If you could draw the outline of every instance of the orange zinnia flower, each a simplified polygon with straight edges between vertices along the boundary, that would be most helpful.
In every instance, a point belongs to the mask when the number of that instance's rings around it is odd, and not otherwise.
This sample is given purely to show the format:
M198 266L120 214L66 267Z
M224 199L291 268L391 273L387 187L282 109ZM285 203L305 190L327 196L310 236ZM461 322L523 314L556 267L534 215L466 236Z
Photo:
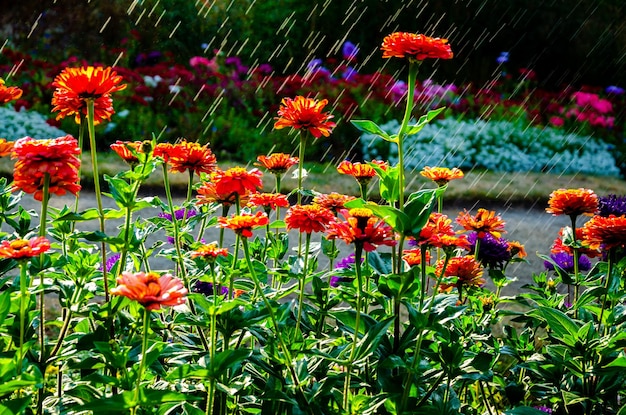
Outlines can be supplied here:
M247 238L253 237L252 231L254 228L267 225L269 222L268 216L263 212L256 212L256 214L254 215L247 213L232 216L227 218L223 217L218 218L218 225L223 228L228 228L232 230L237 234Z
M456 284L442 282L440 285L440 291L446 291L453 287L461 288L462 287L479 287L484 285L486 281L482 278L483 272L483 268L479 262L472 256L450 257L444 270L443 268L446 261L442 259L438 261L435 268L436 275L440 278L456 278Z
M436 167L432 168L427 166L419 173L423 176L435 182L439 186L443 186L452 180L456 179L460 179L464 177L463 173L460 169L456 168L451 169L443 167Z
M211 176L210 180L215 184L215 189L218 194L236 194L242 196L250 192L255 192L258 188L262 187L262 173L256 168L249 171L242 167L234 167L225 171L219 170L215 171Z
M329 120L334 117L327 113L322 112L323 108L327 105L328 101L325 99L319 101L314 99L298 96L294 99L288 98L283 98L278 113L279 116L274 125L274 129L281 129L287 127L291 127L298 130L302 129L307 130L316 138L323 136L328 137L336 124Z
M13 150L14 144L14 142L1 138L0 141L0 157L3 157L11 154Z
M123 78L110 68L88 66L80 68L66 68L54 79L52 86L56 88L52 97L53 112L59 112L56 118L58 120L74 114L76 123L80 123L81 114L87 116L87 100L94 100L94 123L98 124L102 121L109 120L114 111L110 94L125 89L126 85L119 85Z
M0 78L0 105L4 105L11 101L19 99L22 95L23 91L17 87L9 87L5 86L5 81Z
M187 290L184 286L181 280L169 274L160 275L154 272L147 273L141 272L136 273L124 272L116 279L118 286L110 290L111 295L125 296L130 299L138 302L148 310L157 310L164 306L176 306L184 303L187 295Z
M39 256L41 254L50 249L50 242L44 237L36 237L28 240L21 239L11 240L13 241L3 240L0 244L0 258L13 259L17 260Z
M336 213L340 210L345 208L345 203L346 203L357 198L353 196L345 195L334 192L328 194L322 194L318 195L313 198L313 203L318 204Z
M489 211L483 208L479 208L475 216L471 216L469 212L465 211L460 213L456 220L457 223L461 225L464 229L477 232L477 237L482 238L487 232L498 238L501 236L501 233L505 233L504 227L505 223L494 211Z
M626 247L626 216L620 216L610 215L609 217L595 216L585 223L582 229L585 240L591 249L611 249L617 247Z
M312 204L308 205L293 205L287 212L285 218L285 222L288 230L297 229L301 232L305 233L320 232L324 231L329 224L334 221L334 214L328 209L316 204Z
M157 146L155 150L155 155L163 157L164 161L169 165L171 171L182 173L189 171L197 174L204 173L208 174L216 170L216 157L207 145L202 146L199 143L183 141L167 146Z
M422 264L421 263L422 259L421 249L412 249L408 250L403 250L403 259L410 267ZM425 251L426 264L429 264L431 259L431 255L429 251Z
M367 252L375 250L378 245L383 245L392 246L396 244L393 229L388 225L374 216L372 211L366 208L350 209L345 222L331 222L326 233L329 240L340 238L348 244L354 243L363 245L362 246Z
M376 175L376 171L374 169L370 164L357 162L353 163L347 160L344 160L338 165L337 170L339 173L353 176L359 183L366 183L370 180ZM377 160L373 160L371 163L378 165L381 169L386 170L387 166L385 162Z
M294 165L298 164L300 158L296 157L291 157L290 155L283 153L274 153L268 156L261 155L257 157L258 164L256 162L255 165L263 167L270 171L273 174L284 174L288 169Z
M260 207L264 208L267 211L271 209L275 209L278 207L289 207L289 201L286 195L278 193L254 193L250 195L248 205Z
M577 226L576 231L576 240L580 246L578 249L579 254L584 255L590 258L594 258L601 255L601 251L596 248L590 248L588 241L585 240L585 234L583 228ZM558 237L554 241L550 252L553 254L564 252L572 256L574 253L572 247L564 244L563 240L566 229L567 229L571 235L571 227L559 229Z
M578 188L580 189L559 189L552 192L548 202L549 206L545 211L556 216L561 215L567 215L571 217L575 217L582 214L583 215L591 216L597 211L599 202L596 194L591 189Z
M210 262L214 262L218 256L222 256L227 257L228 255L228 250L225 248L219 248L215 242L210 244L206 244L201 246L191 253L191 258L195 258L200 257Z
M417 240L418 245L426 244L428 246L437 246L441 237L445 235L449 236L453 236L456 234L451 224L452 220L447 216L443 214L432 211L426 224L422 229Z
M421 34L408 33L404 32L395 32L385 37L381 49L383 52L383 58L388 58L395 57L402 58L406 57L417 60L422 60L430 58L451 59L453 55L447 39L429 37Z
M130 142L117 140L116 142L110 145L110 148L127 163L132 166L137 164L139 160L135 154L141 152L142 147L143 143L139 141Z
M218 203L226 206L230 206L236 203L237 198L237 194L232 192L224 193L218 193L217 191L216 184L212 182L203 182L198 189L197 204L200 205L205 204ZM243 195L239 195L239 203L242 205L246 203L248 197L247 193Z
M45 178L43 177L34 178L29 176L24 176L14 173L14 179L13 183L14 189L18 189L28 194L33 194L33 198L38 201L43 201L43 194ZM49 194L54 194L59 196L63 196L68 192L76 196L81 189L81 187L78 183L79 179L75 173L75 175L65 178L57 176L50 176L48 191Z
M520 241L509 241L509 249L508 249L511 254L512 257L516 255L520 258L524 258L527 257L527 253L526 253L524 245L519 242Z

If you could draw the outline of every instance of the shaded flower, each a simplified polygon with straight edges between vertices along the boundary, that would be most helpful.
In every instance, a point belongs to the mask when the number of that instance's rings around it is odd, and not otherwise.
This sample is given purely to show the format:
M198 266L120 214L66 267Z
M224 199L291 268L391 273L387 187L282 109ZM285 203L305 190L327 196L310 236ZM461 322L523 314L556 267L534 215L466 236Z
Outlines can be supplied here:
M13 141L8 141L4 138L0 138L0 157L4 157L10 155L11 155L12 151L13 151L14 143Z
M20 88L12 86L10 87L5 86L5 81L0 78L0 105L6 104L11 101L19 99L22 95L23 91Z
M467 287L479 287L484 285L485 281L482 277L483 273L483 269L480 263L472 256L450 257L444 270L445 259L439 260L436 264L436 275L440 278L456 278L456 283L450 283L442 281L440 285L440 291L446 291L454 287L458 288Z
M618 87L619 86L610 85L605 88L605 92L608 94L622 95L625 91L624 88Z
M613 194L608 195L599 197L598 212L599 216L607 217L611 215L620 216L626 215L626 196L620 196Z
M376 171L371 165L367 163L353 162L345 160L338 165L337 170L339 173L348 175L352 176L360 183L368 183L372 178L376 176ZM375 164L385 171L387 169L387 165L384 161L374 160L370 162Z
M195 209L191 208L181 208L174 211L174 214L177 221L190 218L195 216L197 215L197 211ZM166 212L162 212L158 214L159 217L164 218L170 221L172 221L172 215Z
M496 215L495 211L489 211L483 208L479 208L475 216L472 216L469 212L465 211L460 213L456 220L456 222L466 230L477 232L478 237L481 238L488 233L496 237L500 237L501 233L505 233L504 227L505 223L500 216Z
M111 271L113 267L119 261L121 257L121 253L115 253L107 258L106 265L106 269L107 273Z
M191 252L191 258L203 258L209 262L213 262L220 256L228 257L228 250L225 248L221 248L215 243L202 245L194 250L196 251Z
M609 217L595 216L585 223L582 229L584 237L590 248L594 249L598 248L607 249L626 246L626 216L618 216L610 215Z
M323 108L327 105L328 101L325 99L319 101L311 98L306 98L302 96L298 96L294 99L288 98L283 98L278 113L279 116L274 125L274 129L281 129L287 127L291 127L298 130L302 129L307 130L316 138L323 136L328 137L336 124L329 120L334 117L327 113L322 112Z
M447 39L429 37L424 35L404 32L395 32L385 37L381 49L383 52L383 58L388 58L395 57L402 58L406 57L411 59L422 60L430 58L451 59L453 54L449 45Z
M333 222L335 218L333 213L328 209L316 204L310 204L308 205L294 205L288 210L284 219L288 230L297 229L301 232L306 233L323 232L331 222Z
M575 216L582 215L592 216L598 210L598 197L591 189L578 188L580 189L559 189L552 192L548 202L549 207L545 211L556 216L561 215Z
M443 186L452 180L457 179L463 178L464 176L463 172L459 169L455 167L451 169L443 167L434 167L432 168L427 166L419 173L423 176L435 182L439 186Z
M38 201L43 201L43 192L45 184L45 177L34 178L30 178L27 176L22 176L14 173L14 179L13 183L14 189L18 189L28 194L32 194L34 199ZM78 176L74 176L67 179L61 177L51 176L48 187L48 193L60 196L64 196L68 192L76 196L81 189L81 186L77 183L78 179Z
M214 292L213 284L209 282L197 281L194 285L192 290L193 292L202 294L206 296L212 296ZM219 294L225 297L229 294L229 290L226 286L221 286ZM235 289L234 292L234 298L238 297L245 293L245 290Z
M451 225L452 222L447 215L436 212L432 212L429 216L429 218L427 222L420 232L419 237L414 240L410 240L409 243L414 243L417 245L438 246L441 238L443 235L452 236L456 234Z
M487 232L480 240L477 258L484 266L497 269L502 269L504 265L510 261L513 257L509 242L503 238L497 238ZM476 243L478 238L477 233L471 233L468 237L472 252L475 252Z
M239 202L242 204L246 202L248 195L246 194L242 195L237 195L237 193L230 192L222 193L218 193L216 184L212 182L203 182L198 189L197 202L198 205L205 204L218 203L226 206L230 206L236 203L237 196L239 196Z
M298 164L299 160L298 157L293 157L288 154L282 153L273 153L268 156L262 155L258 156L257 159L258 163L255 163L255 165L264 167L268 170L273 174L284 174L288 169L294 165Z
M509 52L505 51L503 51L503 53L502 51L497 59L496 58L497 63L501 65L509 61Z
M558 266L564 270L569 273L573 273L575 271L574 264L574 257L572 254L565 252L560 252L556 253L552 253L550 257ZM588 271L591 267L591 263L589 258L584 255L579 255L579 271ZM554 270L554 266L552 262L545 260L544 265L547 270Z
M128 142L130 141L123 141L117 140L116 142L110 145L110 148L121 158L127 163L132 166L133 166L139 163L139 159L137 158L136 154L140 152L142 148L143 143L140 141Z
M394 232L392 228L384 222L375 217L370 209L363 208L349 210L346 220L342 222L335 221L330 224L326 232L328 240L337 239L341 239L348 244L361 244L365 251L372 251L376 249L378 245L394 246L396 244Z
M187 290L184 286L181 280L169 274L160 275L154 272L145 273L141 272L134 273L128 272L123 272L116 278L117 286L110 290L111 295L116 295L123 296L138 302L148 310L157 310L164 306L175 306L183 304L186 300Z
M351 254L343 258L337 262L335 266L335 270L342 270L353 269L356 262L356 258L355 253L351 253ZM344 276L332 275L329 280L329 285L336 288L343 283L349 283L353 281L355 277L349 276ZM365 260L361 257L361 263Z
M345 203L346 203L357 198L353 196L345 195L333 192L329 194L319 194L313 198L313 203L318 204L336 213L340 210L345 208Z
M286 195L278 193L254 193L250 195L248 203L249 206L255 206L264 208L267 211L271 209L276 209L279 207L289 207L289 201Z
M534 408L538 410L546 413L551 414L553 413L552 409L551 409L546 406L543 405L539 406L535 406Z
M88 66L79 68L65 68L60 74L56 76L52 84L55 89L52 100L52 112L59 112L56 118L57 120L74 115L76 123L80 122L81 114L87 116L87 100L94 100L94 123L98 124L102 121L109 120L114 113L111 94L126 88L126 84L120 84L123 78L110 68Z
M522 244L518 241L509 241L509 251L511 252L511 256L513 257L518 256L518 258L523 258L527 257L527 253L526 253L524 245Z
M345 41L342 47L342 57L344 60L351 61L355 60L357 55L359 51L359 48L353 43L349 41Z
M421 249L416 249L403 250L403 258L406 263L410 266L416 266L421 264L422 260L422 256ZM431 256L430 251L425 251L425 255L426 264L429 264L431 260Z
M590 248L588 243L585 239L583 228L579 227L576 228L576 241L573 240L571 227L565 227L560 229L557 238L555 239L551 248L551 253L556 253L565 252L573 256L573 249L570 245L575 242L578 247L578 252L585 255L590 258L594 258L601 255L601 251L597 248ZM565 239L567 238L572 239L566 245Z
M247 238L252 237L252 230L258 227L267 225L269 222L267 215L263 212L256 212L256 214L243 213L239 215L234 215L230 217L222 217L218 218L218 225L223 228L228 228L232 230L237 234Z
M216 168L216 157L207 145L202 146L199 143L183 140L169 146L158 146L155 150L155 156L163 156L163 152L167 152L167 157L163 159L169 166L171 171L181 173L189 171L199 175L201 173L212 173Z
M255 192L258 188L262 187L262 173L256 168L249 171L242 167L234 167L225 171L217 170L210 176L210 180L215 184L215 191L219 194L225 195L228 194L235 194L242 196L250 192Z
M22 239L8 240L3 240L0 244L0 258L13 259L17 260L35 257L49 250L50 248L50 242L44 237L35 237L27 240Z

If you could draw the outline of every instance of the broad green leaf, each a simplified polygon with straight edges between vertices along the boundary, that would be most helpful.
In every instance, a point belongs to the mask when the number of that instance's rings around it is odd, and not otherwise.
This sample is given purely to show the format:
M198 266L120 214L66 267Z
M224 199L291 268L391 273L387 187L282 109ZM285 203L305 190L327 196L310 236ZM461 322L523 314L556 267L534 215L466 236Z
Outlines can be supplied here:
M376 124L372 121L368 120L351 120L351 122L355 127L361 131L366 132L377 135L387 141L394 141L389 134L384 131Z
M358 343L354 361L359 361L365 359L373 353L385 336L395 317L390 317L385 321L383 321L369 328L363 338Z
M532 407L522 406L523 407L518 407L508 410L504 411L504 415L545 415L545 412L538 409Z
M13 398L1 404L0 405L0 415L12 415L21 414L25 413L25 408L30 404L31 400L31 396L27 396L22 398Z
M528 313L544 320L548 323L548 327L554 335L561 339L567 336L571 336L575 338L579 330L578 324L561 311L549 307L541 306L531 311Z
M443 186L435 189L424 189L413 193L409 196L405 205L404 213L409 219L409 225L405 231L405 235L410 236L418 236L421 231L427 222L435 206L438 197L442 196L447 186Z
M396 232L403 233L409 228L411 222L408 216L400 210L390 206L384 206L368 203L362 199L355 199L345 204L346 207L350 209L355 208L366 208L371 210L374 214L385 222L395 230Z
M440 108L433 110L428 111L428 113L420 117L418 121L415 125L409 126L405 134L408 135L413 135L418 133L426 125L441 113L446 107L440 107Z
M399 198L399 174L400 168L399 166L389 167L385 171L378 165L374 163L368 163L377 173L379 177L379 191L381 198L385 200L390 204L397 201Z

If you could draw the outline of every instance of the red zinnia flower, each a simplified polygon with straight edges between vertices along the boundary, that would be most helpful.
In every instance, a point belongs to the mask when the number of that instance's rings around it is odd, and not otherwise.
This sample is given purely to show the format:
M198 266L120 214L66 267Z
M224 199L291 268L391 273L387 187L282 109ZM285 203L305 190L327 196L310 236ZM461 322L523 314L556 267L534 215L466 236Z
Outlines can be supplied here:
M456 278L456 284L442 282L440 285L440 291L446 291L453 287L479 287L484 285L485 281L482 277L483 273L483 269L480 263L472 256L450 257L444 271L443 267L445 263L445 259L439 260L436 265L436 275L440 278Z
M210 244L206 244L201 246L191 253L191 258L195 258L200 257L210 262L214 262L218 256L222 256L227 257L228 255L228 250L225 248L219 248L215 242Z
M268 156L261 155L257 157L258 163L255 163L255 165L264 167L268 170L273 174L284 174L288 169L294 165L298 164L299 160L298 157L291 157L290 155L283 153L274 153Z
M215 189L218 194L232 194L245 195L249 192L255 192L258 188L262 187L262 173L256 168L249 171L242 167L234 167L225 171L219 170L215 171L211 176L210 180L215 184Z
M75 116L75 121L79 124L81 114L87 116L87 100L94 100L94 123L98 125L101 121L109 120L114 111L110 94L125 89L126 85L119 85L123 78L110 68L88 66L80 68L65 68L54 80L52 86L56 88L52 97L53 112L58 111L57 120L73 115Z
M419 173L423 176L435 182L438 186L442 186L446 184L450 181L455 179L459 179L464 177L463 173L460 169L456 168L451 169L443 167L436 167L432 168L427 166Z
M278 113L279 116L274 125L274 129L281 129L287 127L291 127L295 129L303 129L307 130L316 138L323 136L328 137L336 124L329 120L334 117L327 113L321 112L328 102L326 99L321 100L317 100L297 95L295 99L287 98L283 98Z
M357 162L353 163L347 160L344 160L338 165L337 170L339 173L353 176L359 183L366 183L370 180L376 175L376 171L374 169L370 164ZM377 160L373 160L371 163L378 165L381 169L386 170L387 166L385 162Z
M576 231L576 240L581 247L578 248L579 254L584 255L590 258L594 258L601 255L601 251L597 248L593 249L589 247L589 243L585 240L585 236L583 228L577 226ZM554 241L550 251L553 255L564 251L572 257L574 253L572 247L564 244L563 242L565 230L568 229L571 235L571 227L559 229L558 237Z
M11 154L13 150L14 144L15 143L11 141L7 141L7 140L3 138L1 139L0 140L0 157L4 157Z
M447 216L441 213L433 212L430 215L426 225L422 229L417 240L418 245L426 244L428 246L439 246L439 241L441 237L445 235L449 236L453 236L456 234L451 224L452 220Z
M305 233L320 232L324 231L329 224L334 221L334 214L328 209L316 204L312 204L308 205L293 205L287 212L285 218L285 222L288 230L297 229L301 232Z
M28 194L33 194L33 198L38 201L43 201L43 194L45 178L43 177L34 178L14 173L14 178L13 185L15 189L18 189ZM76 196L81 189L81 187L78 183L78 176L74 175L67 178L56 176L50 176L48 191L49 194L54 194L59 196L63 196L68 192Z
M183 141L167 146L157 146L158 151L155 150L155 155L162 156L172 172L177 172L182 173L189 171L197 174L204 173L210 173L216 170L216 158L208 146L208 145L203 146L198 143L192 142ZM167 157L163 157L165 152Z
M8 240L3 240L0 244L0 258L13 259L19 260L20 259L35 257L47 251L50 247L50 242L44 237L36 237L28 240L18 239L10 241Z
M257 212L255 215L244 213L240 215L234 215L228 218L224 217L218 218L219 227L232 229L236 233L244 237L248 238L252 237L252 229L258 227L267 225L269 222L268 216L263 212Z
M408 250L403 250L403 259L410 267L422 264L421 263L422 259L421 249L412 249ZM431 259L431 255L429 251L425 251L426 264L429 264Z
M218 193L217 190L216 184L212 182L203 182L198 189L197 204L205 204L218 203L226 206L230 206L236 203L237 198L237 194L232 192L224 193ZM241 206L247 201L248 195L247 193L243 195L239 195L239 202Z
M609 249L617 247L626 247L626 216L620 216L610 215L609 217L595 216L585 223L582 229L585 240L591 249Z
M17 87L9 87L5 86L5 81L2 79L0 79L0 105L3 105L11 101L19 99L22 95L23 91Z
M330 240L339 238L343 240L348 244L354 243L361 244L366 251L372 251L376 249L377 245L383 245L392 246L396 244L393 229L388 225L374 216L372 210L365 208L357 208L349 211L345 222L331 222L326 236Z
M340 210L345 208L345 203L346 203L357 198L353 196L345 195L334 192L328 194L322 194L318 195L313 198L313 203L318 204L336 213Z
M456 220L464 229L477 232L478 238L482 238L487 232L498 238L501 236L501 233L505 233L504 227L505 223L494 211L489 211L483 208L479 208L475 216L471 216L469 212L465 211L460 213Z
M159 275L153 272L148 273L140 272L136 273L124 272L116 279L118 286L110 290L111 295L120 295L136 301L149 310L157 310L164 306L176 306L184 303L187 295L187 290L180 279L176 278L170 274Z
M429 37L421 34L408 33L404 32L395 32L385 37L381 49L383 52L383 58L397 57L402 58L407 57L411 59L422 60L429 58L451 59L453 55L447 39Z
M139 161L135 153L141 152L142 147L143 143L139 141L130 142L117 140L116 142L110 145L110 148L127 163L132 166L137 164Z
M271 209L275 209L278 207L289 207L289 201L286 195L278 193L254 193L250 195L248 204L252 206L262 207L267 210Z
M582 215L592 216L598 210L598 197L591 189L578 188L580 189L559 189L554 191L550 194L550 198L548 202L549 206L545 211L556 216L561 215L575 216Z

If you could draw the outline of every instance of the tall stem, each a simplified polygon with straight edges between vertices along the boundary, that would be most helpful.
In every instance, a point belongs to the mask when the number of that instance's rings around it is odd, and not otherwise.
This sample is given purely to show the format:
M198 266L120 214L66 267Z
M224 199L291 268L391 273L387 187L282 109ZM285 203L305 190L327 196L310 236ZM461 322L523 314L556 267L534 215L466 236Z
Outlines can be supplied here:
M306 141L307 136L305 131L301 131L300 134L299 157L298 170L298 179L297 200L297 204L301 205L302 195L303 169Z
M306 280L308 272L308 263L309 251L311 238L311 234L309 231L306 235L305 246L304 258L303 263L303 270L300 276L299 286L298 305L297 321L296 323L295 332L296 336L300 329L302 312L304 295L305 287Z
M24 353L25 351L23 350L25 329L26 315L26 297L28 294L28 290L29 284L27 272L27 263L23 261L20 261L20 333L19 344L18 359L17 372L19 376L22 372L22 366Z
M400 167L398 176L399 184L399 209L404 212L404 203L405 183L403 142L412 113L414 100L414 94L419 63L416 61L410 60L409 67L408 81L407 100L405 111L401 126L399 131L397 140L398 150L398 163Z
M44 364L46 360L45 351L45 300L44 277L44 273L40 272L40 302L39 306L40 316L39 332L40 338L40 363ZM43 194L40 227L39 232L39 236L46 237L47 211L49 200L50 175L47 172L44 177L44 183L42 192ZM43 264L43 252L40 256L40 263Z
M572 215L570 216L572 228L572 234L574 242L574 247L572 248L573 254L574 276L574 294L573 305L577 302L579 294L579 287L580 283L579 278L580 271L579 270L579 261L580 253L578 247L578 241L576 235L576 215Z
M351 387L350 387L352 371L352 367L356 351L357 343L358 343L362 303L362 284L361 259L363 251L363 245L360 243L355 243L355 271L357 280L356 303L356 310L354 333L351 351L349 358L344 385L344 399L343 406L346 413L351 413L351 400L350 396Z
M134 399L135 407L134 414L140 405L140 396L141 384L145 368L146 356L148 345L148 332L150 328L150 315L151 311L144 307L144 319L141 358L136 384Z

